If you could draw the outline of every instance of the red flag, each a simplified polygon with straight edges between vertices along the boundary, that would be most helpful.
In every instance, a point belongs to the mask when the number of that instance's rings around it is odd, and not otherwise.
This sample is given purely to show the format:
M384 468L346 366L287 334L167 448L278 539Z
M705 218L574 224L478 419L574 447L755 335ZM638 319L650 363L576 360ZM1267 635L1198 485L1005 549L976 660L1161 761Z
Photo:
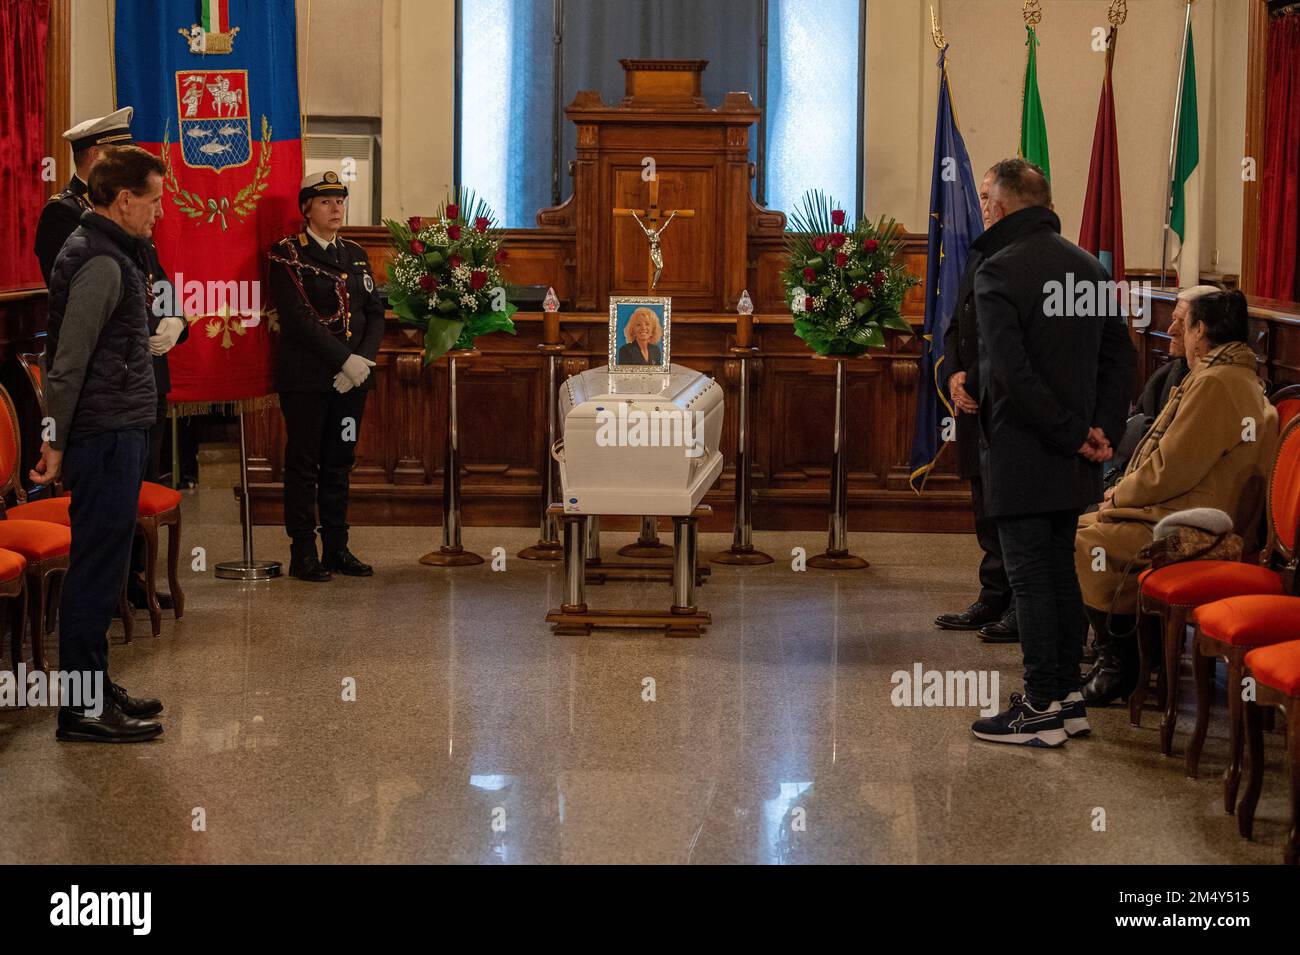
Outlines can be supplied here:
M1104 78L1095 130L1086 197L1083 210L1079 246L1097 256L1116 282L1125 280L1121 191L1115 109L1112 78L1113 58L1118 29L1112 28L1108 41Z

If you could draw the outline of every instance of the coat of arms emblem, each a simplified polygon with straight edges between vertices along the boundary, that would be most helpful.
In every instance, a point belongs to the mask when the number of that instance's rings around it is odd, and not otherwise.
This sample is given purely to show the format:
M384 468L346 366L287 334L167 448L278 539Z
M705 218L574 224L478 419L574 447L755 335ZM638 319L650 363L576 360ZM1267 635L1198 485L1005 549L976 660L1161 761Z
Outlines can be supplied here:
M183 159L186 165L195 168L211 168L218 171L247 164L251 155L251 135L247 70L192 70L176 72L177 102Z

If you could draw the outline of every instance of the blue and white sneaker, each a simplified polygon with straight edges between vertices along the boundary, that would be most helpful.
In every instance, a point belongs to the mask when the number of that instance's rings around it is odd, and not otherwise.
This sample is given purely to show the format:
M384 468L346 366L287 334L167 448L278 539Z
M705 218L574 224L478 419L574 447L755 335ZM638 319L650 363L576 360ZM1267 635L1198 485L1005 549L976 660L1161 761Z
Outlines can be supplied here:
M1065 731L1069 738L1089 737L1091 730L1087 718L1085 702L1081 691L1074 691L1060 701L1062 719Z
M995 716L978 720L972 726L972 732L978 738L988 741L1051 748L1059 747L1065 743L1067 735L1062 717L1061 703L1055 700L1042 710L1036 709L1023 694L1012 693L1009 708Z

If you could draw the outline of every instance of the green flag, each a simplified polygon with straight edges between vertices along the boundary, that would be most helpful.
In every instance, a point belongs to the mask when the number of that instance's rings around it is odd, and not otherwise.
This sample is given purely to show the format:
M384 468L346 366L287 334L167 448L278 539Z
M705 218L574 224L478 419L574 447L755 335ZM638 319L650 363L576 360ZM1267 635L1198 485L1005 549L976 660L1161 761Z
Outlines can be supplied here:
M1027 44L1028 52L1024 83L1020 140L1018 155L1040 167L1049 180L1051 176L1046 125L1038 84L1036 65L1036 48L1038 43L1034 29L1027 26Z
M1178 236L1181 249L1187 249L1189 254L1199 254L1199 178L1196 174L1199 163L1199 126L1194 51L1191 27L1189 22L1186 40L1186 57L1182 85L1182 97L1179 111L1172 193L1173 201L1169 228ZM1184 264L1180 254L1180 273Z

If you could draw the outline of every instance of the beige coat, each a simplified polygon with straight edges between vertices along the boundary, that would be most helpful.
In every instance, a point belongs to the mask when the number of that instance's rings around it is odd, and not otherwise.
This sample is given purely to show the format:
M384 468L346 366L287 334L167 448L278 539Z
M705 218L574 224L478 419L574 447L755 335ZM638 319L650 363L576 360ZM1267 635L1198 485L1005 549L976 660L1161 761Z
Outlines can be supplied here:
M1250 548L1257 529L1278 440L1278 418L1255 371L1255 355L1245 343L1231 343L1214 348L1182 382L1140 443L1113 495L1114 509L1082 515L1076 540L1076 565L1085 604L1100 610L1124 614L1137 612L1137 576L1148 562L1137 561L1118 594L1122 575L1131 558L1151 542L1155 523L1171 513L1190 508L1211 507L1228 512Z

